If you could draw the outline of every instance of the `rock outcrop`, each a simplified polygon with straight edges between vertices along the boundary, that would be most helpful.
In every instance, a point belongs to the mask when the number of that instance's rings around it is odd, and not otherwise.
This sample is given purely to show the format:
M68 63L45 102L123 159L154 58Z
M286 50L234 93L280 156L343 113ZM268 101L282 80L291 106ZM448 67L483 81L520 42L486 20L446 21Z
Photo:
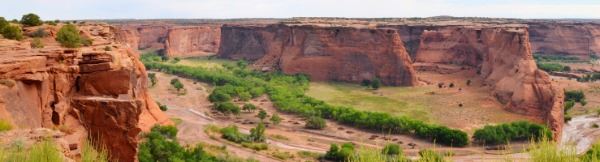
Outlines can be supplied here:
M220 26L215 25L213 26L205 25L207 26L181 27L174 27L169 29L167 39L166 38L165 50L166 54L171 57L187 57L202 56L206 56L217 53L219 47L221 30L220 32Z
M530 34L533 53L550 54L563 54L587 57L591 54L594 54L600 56L600 23L577 23L555 22L529 22Z
M146 131L156 124L166 124L170 123L166 115L161 112L155 102L146 92L147 78L145 68L139 60L139 54L127 46L115 43L114 28L103 24L88 24L79 26L82 34L94 40L93 46L74 49L62 48L51 38L44 38L45 48L32 49L27 40L19 41L0 39L0 117L9 121L18 128L36 128L40 127L51 128L58 127L70 130L65 138L70 139L72 143L80 145L82 141L88 138L106 146L113 160L124 161L135 161L137 157L138 134L142 131ZM57 26L52 30L57 32ZM107 45L111 50L105 50Z
M281 69L284 73L293 74L300 73L307 74L314 80L330 80L352 82L357 82L379 78L384 84L409 86L417 84L415 72L411 64L411 60L396 30L343 27L324 27L309 25L293 25L277 24L263 26L227 25L222 27L221 44L219 51L219 57L234 59L244 59L254 61L254 66L264 70L274 68Z
M170 57L184 57L205 56L217 53L220 41L220 25L216 24L208 24L193 26L186 26L166 24L146 24L142 25L132 24L122 25L118 26L117 36L120 41L134 49L158 51L163 54Z
M492 94L509 110L517 113L535 116L545 120L555 133L555 137L560 137L560 130L562 130L563 120L562 107L563 103L563 91L553 84L548 74L538 69L532 55L527 27L520 26L490 27L448 26L422 31L418 46L414 54L415 62L469 65L478 69L478 73L493 90Z

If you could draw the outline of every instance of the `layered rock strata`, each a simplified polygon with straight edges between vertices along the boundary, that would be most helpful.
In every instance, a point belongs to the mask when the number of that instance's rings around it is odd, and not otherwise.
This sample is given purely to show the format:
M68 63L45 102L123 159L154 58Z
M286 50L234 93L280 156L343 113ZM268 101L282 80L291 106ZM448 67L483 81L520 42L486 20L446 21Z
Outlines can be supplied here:
M323 27L307 25L286 25L278 24L263 26L243 26L235 25L222 27L221 47L218 52L219 57L233 59L245 59L254 61L254 66L261 69L269 69L274 68L281 69L284 73L293 74L300 73L307 74L314 80L328 80L352 82L357 82L379 78L384 84L410 86L417 84L415 71L411 65L411 60L396 30L341 27Z
M35 128L42 127L68 130L67 138L72 144L80 145L83 140L88 139L104 145L113 160L124 161L135 161L137 152L138 136L140 132L149 130L154 124L169 124L169 120L159 109L156 103L146 92L147 78L145 68L139 60L139 54L124 45L115 43L114 29L107 25L101 24L89 24L79 26L82 34L94 40L93 46L74 49L62 48L51 38L44 38L45 48L31 49L28 40L18 41L0 39L0 117L9 121L18 128ZM57 31L57 27L52 30Z

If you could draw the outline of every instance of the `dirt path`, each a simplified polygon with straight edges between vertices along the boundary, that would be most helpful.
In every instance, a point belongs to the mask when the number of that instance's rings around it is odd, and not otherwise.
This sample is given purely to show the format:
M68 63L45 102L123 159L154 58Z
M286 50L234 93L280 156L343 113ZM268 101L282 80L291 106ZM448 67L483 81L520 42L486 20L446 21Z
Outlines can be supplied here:
M149 90L153 98L163 104L168 105L169 109L166 113L171 117L178 118L182 121L178 126L179 131L178 138L182 143L191 145L200 142L218 146L227 145L227 151L236 156L255 159L261 161L282 161L271 156L272 150L291 152L305 151L321 153L326 153L331 143L339 143L352 142L360 147L379 148L389 143L397 143L403 147L405 154L414 158L418 155L418 151L425 148L433 148L440 152L452 151L456 155L452 158L461 161L470 161L480 159L484 156L488 159L503 160L508 156L490 156L481 146L474 146L462 148L456 148L434 145L427 141L416 139L410 136L402 135L392 135L386 132L370 132L353 128L345 125L340 125L333 121L328 121L325 130L308 130L304 128L304 119L295 115L278 112L266 96L253 99L249 102L268 112L266 133L270 151L255 151L230 143L219 138L217 139L209 137L204 131L204 126L211 124L222 126L234 124L238 126L242 132L248 132L261 120L256 117L257 112L243 112L238 116L225 116L213 113L210 107L211 103L206 99L211 89L208 85L183 78L179 78L186 89L186 95L176 95L175 90L170 87L169 81L176 76L155 72L160 82ZM278 125L269 124L268 120L275 112L284 120ZM289 159L285 161L306 161L302 159ZM235 102L240 106L245 102ZM509 156L523 157L516 154ZM415 144L414 148L408 144Z

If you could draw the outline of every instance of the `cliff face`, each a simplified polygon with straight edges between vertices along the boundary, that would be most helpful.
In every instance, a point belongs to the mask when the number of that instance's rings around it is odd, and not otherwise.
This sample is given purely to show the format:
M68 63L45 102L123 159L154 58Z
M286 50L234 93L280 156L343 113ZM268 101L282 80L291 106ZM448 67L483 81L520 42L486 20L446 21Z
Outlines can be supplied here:
M145 25L138 25L133 24L129 25L122 25L118 27L117 35L118 39L134 49L149 50L158 50L171 57L184 57L205 56L216 53L219 48L220 38L220 25L213 25L181 26L165 24Z
M307 74L314 80L329 80L353 82L359 82L366 79L380 78L383 83L389 85L417 85L415 71L411 65L411 61L398 34L395 30L379 29L365 29L342 27L297 26L289 25L245 26L231 25L222 27L221 45L218 56L225 58L253 60L256 67L262 69L277 68L288 74L302 73Z
M530 30L532 49L534 53L551 54L567 54L586 57L593 53L600 56L600 24L590 23L528 23Z
M217 53L219 47L221 30L220 32L220 26L210 26L206 26L184 27L176 27L169 29L168 34L166 41L165 50L167 55L173 57L182 57L205 56Z
M80 30L95 41L92 46L75 49L62 48L51 38L43 39L47 47L39 49L30 48L28 41L17 41L0 39L0 90L0 117L8 120L18 128L35 128L42 127L49 128L60 127L72 130L66 138L81 148L81 141L88 138L105 145L113 160L124 161L136 161L138 137L139 132L149 130L152 125L159 123L169 123L168 119L158 108L155 102L146 92L147 80L146 72L143 64L138 60L139 54L122 44L115 44L114 29L109 26L100 24L80 26ZM110 46L112 50L108 51L103 50L106 46Z
M547 121L555 133L555 137L560 137L560 130L562 130L563 120L562 107L563 103L563 91L552 84L548 74L538 69L532 56L527 27L486 27L482 28L466 27L445 27L432 30L424 31L421 36L419 46L415 54L415 62L454 64L467 65L479 68L478 72L488 85L492 86L494 96L511 111L538 117Z

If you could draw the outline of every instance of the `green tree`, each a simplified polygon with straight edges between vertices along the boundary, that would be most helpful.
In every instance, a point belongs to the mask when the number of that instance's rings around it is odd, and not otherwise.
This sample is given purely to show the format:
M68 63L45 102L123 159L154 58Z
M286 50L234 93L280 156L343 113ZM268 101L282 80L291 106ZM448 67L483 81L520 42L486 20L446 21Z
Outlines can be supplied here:
M264 120L267 116L267 112L266 111L261 109L258 114L258 117L262 120L260 121Z
M571 100L569 100L565 102L564 107L564 112L567 113L570 109L574 107L575 103L575 101Z
M337 162L348 161L351 156L354 155L355 151L354 145L351 143L343 143L340 149L337 144L331 144L330 148L326 153L324 156L324 159L333 161Z
M380 88L381 84L381 82L379 78L375 78L371 83L371 87L376 90Z
M251 112L257 109L256 106L250 103L245 103L242 108L242 110L249 112Z
M371 81L366 79L364 80L362 80L361 85L361 86L370 87L371 83Z
M65 24L67 25L62 26L58 32L56 38L57 41L63 46L69 48L77 48L81 46L81 40L82 40L79 34L79 31L75 25L69 24Z
M43 24L43 22L38 15L32 13L28 13L30 14L23 15L21 19L20 23L26 26L38 26Z
M263 123L261 121L257 126L257 127L251 129L250 131L249 140L253 142L264 142L266 139L264 132L265 134L265 127Z
M248 92L241 92L239 95L240 100L245 101L247 101L251 99L252 97L252 95Z
M151 86L155 86L157 82L156 73L148 73L148 78L149 78L151 82Z
M22 31L20 27L15 25L8 25L2 29L2 34L4 38L9 39L18 40L22 40L23 38Z
M317 116L313 116L308 119L305 125L306 128L311 129L322 129L326 127L326 121L322 118Z
M0 30L1 32L3 28L9 25L9 23L4 17L0 17Z
M270 120L273 124L278 125L281 121L282 120L280 116L277 114L273 114L271 118L270 119Z

